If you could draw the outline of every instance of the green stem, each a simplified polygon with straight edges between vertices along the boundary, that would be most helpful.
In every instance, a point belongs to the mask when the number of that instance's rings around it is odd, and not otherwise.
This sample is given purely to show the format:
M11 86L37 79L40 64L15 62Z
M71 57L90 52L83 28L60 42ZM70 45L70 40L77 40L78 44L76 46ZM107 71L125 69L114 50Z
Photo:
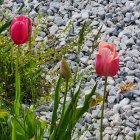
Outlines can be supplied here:
M107 82L107 75L105 78L104 90L103 101L101 108L101 114L100 127L100 140L103 140L103 123L104 111L104 107L106 94Z
M20 76L18 64L19 64L19 54L20 52L19 47L21 46L18 46L17 54L16 59L16 65L15 80L15 86L16 94L14 104L14 108L15 114L18 118L19 115L20 107Z
M31 32L30 27L31 23L29 22L31 22L29 18L28 21L28 40L29 46L29 50L31 50Z
M57 137L59 131L62 124L62 122L64 114L66 101L67 94L68 86L68 80L66 80L66 89L64 95L64 100L63 105L62 112L59 124L56 131L55 137ZM61 132L60 131L60 133L61 133Z
M64 94L64 100L63 104L62 115L61 113L62 116L61 117L62 119L64 114L66 101L68 86L68 80L66 80L66 90Z

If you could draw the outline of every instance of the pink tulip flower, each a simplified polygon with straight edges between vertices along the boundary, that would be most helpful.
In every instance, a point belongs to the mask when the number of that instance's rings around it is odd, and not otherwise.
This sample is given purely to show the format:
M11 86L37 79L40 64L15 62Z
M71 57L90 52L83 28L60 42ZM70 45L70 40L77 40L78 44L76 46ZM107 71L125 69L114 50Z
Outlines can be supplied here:
M32 24L31 19L27 18L29 17L23 16L19 16L14 18L13 17L10 27L10 35L15 44L18 45L26 43L28 41L28 37L29 37L28 35L30 31L30 35L31 37L32 28Z
M105 76L115 76L117 74L119 67L119 55L116 51L115 45L110 43L104 42L100 42L99 45L99 49L95 56L95 66L96 72L98 75Z

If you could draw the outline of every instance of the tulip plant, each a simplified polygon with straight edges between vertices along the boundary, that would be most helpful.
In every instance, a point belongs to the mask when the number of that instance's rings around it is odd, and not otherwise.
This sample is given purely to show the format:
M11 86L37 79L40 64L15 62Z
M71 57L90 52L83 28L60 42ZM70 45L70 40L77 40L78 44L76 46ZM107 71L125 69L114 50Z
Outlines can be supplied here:
M19 65L20 51L20 45L25 43L29 40L28 39L31 35L32 27L32 23L30 19L28 17L24 16L19 16L17 17L12 19L12 21L10 27L10 35L15 44L18 45L17 50L16 66L15 79L16 94L15 98L14 105L15 114L18 116L19 116L20 104L20 74L18 66Z
M96 52L95 61L95 65L96 73L101 76L104 76L105 78L104 92L103 97L103 102L101 108L101 114L100 131L100 140L103 140L103 121L104 111L104 107L106 95L107 79L108 76L112 76L111 77L116 75L119 69L119 55L116 51L115 45L110 43L104 42L100 42L99 45L99 49L97 53Z
M85 112L87 112L90 106L89 107L89 102L91 98L95 93L96 88L97 84L94 85L93 88L89 94L85 95L85 100L82 106L80 107L77 106L77 104L80 94L80 88L81 82L80 82L78 87L73 94L72 92L71 95L71 100L66 103L67 92L68 88L68 80L70 79L71 75L71 71L68 64L64 58L62 58L60 66L60 76L55 90L54 107L51 124L50 131L50 140L67 140L65 139L71 140L71 134L73 129L77 122ZM57 112L59 104L60 104L60 88L62 83L61 80L62 76L65 79L66 83L66 90L64 94L64 100L62 110L60 117L60 119ZM58 124L57 122L58 120Z

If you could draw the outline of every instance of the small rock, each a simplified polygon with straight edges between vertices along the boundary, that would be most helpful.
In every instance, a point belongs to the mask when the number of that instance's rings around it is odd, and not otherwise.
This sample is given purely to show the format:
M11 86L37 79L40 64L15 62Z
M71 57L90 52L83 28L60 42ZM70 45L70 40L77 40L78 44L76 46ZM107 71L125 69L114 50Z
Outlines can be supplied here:
M34 40L38 42L43 40L44 39L40 36L39 36Z
M140 56L140 52L138 50L134 49L131 51L129 51L128 55L131 57L139 57Z
M82 17L82 19L88 19L89 17L89 15L87 11L83 11L82 13L81 11Z
M74 19L79 19L83 16L79 13L76 13L71 17Z
M50 35L55 35L58 30L58 27L55 23L54 25L50 27L49 32L50 30Z
M108 134L106 134L103 139L104 140L111 140L111 136Z
M61 18L63 17L57 16L56 16L54 20L54 23L58 26L62 26L64 23L63 19Z
M110 103L114 103L114 102L116 98L115 96L108 96L108 102Z
M132 109L134 113L136 112L140 112L140 107L136 107Z
M122 120L119 114L120 113L117 113L111 117L110 118L113 122L114 125L119 126L122 124Z
M131 100L127 98L123 98L125 99L121 100L119 104L122 106L123 106L127 105L130 101Z

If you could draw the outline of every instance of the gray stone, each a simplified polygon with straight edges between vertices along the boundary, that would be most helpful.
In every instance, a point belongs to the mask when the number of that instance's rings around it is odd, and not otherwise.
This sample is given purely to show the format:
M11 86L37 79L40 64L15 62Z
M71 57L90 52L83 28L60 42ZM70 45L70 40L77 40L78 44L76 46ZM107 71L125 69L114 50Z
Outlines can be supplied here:
M89 25L92 26L90 27L95 26L99 25L99 22L97 21L91 21L93 22Z
M136 126L128 120L126 120L126 126L131 127L132 128Z
M85 121L90 124L92 123L92 121L91 114L87 113L85 117Z
M110 127L106 127L104 131L105 134L111 134L109 135L113 134L113 129Z
M119 104L122 106L123 106L127 105L130 101L131 100L127 98L123 98L125 99L121 100Z
M103 124L105 128L106 127L109 126L109 122L108 119L104 118L103 120Z
M120 113L116 113L116 114L109 118L114 122L112 123L116 126L120 126L122 124L122 120L119 114Z
M58 30L58 27L55 23L54 25L50 27L49 32L50 30L50 35L55 35Z
M71 17L74 19L79 19L83 16L79 13L76 13Z
M131 137L127 135L125 137L126 140L133 140L133 137Z
M87 11L83 11L81 12L82 16L82 19L88 19L89 17L89 15Z
M114 105L113 110L114 113L118 113L119 112L121 107L123 107L119 104L115 104L117 105Z
M132 70L136 69L135 68L135 63L131 61L127 61L126 66L127 67Z
M124 129L125 134L128 134L131 130L132 132L132 128L128 127L125 127L125 131Z
M131 38L127 40L126 39L125 44L129 46L130 45L134 45L135 43L133 39L134 38Z
M46 35L46 33L42 31L39 33L40 36L44 38Z
M46 6L40 6L40 10L39 8L40 11L43 15L47 13L48 7Z
M44 121L46 121L46 116L41 116L40 119Z
M50 9L48 9L47 12L48 15L53 16L54 14L54 12Z
M110 103L114 103L114 102L116 98L115 96L108 96L108 102Z
M52 2L50 2L50 7L52 7L58 9L61 7L62 3L61 2L57 2L56 0L56 2L54 1Z
M83 64L87 64L88 62L89 57L87 56L81 58L80 59Z
M139 57L140 56L140 52L138 50L134 49L130 51L129 51L128 55L131 57Z
M126 76L126 83L130 83L128 82L133 83L134 83L134 81L135 77L133 76Z
M37 14L33 9L29 14L30 17L33 18L37 16Z
M140 107L136 107L132 109L134 112L135 113L136 112L140 112Z
M62 26L64 23L63 19L61 18L63 17L57 16L54 18L54 23L58 26Z
M123 135L121 134L119 134L117 140L124 140Z
M89 48L86 46L85 45L82 49L83 52L89 52Z
M99 17L103 20L105 17L105 11L103 10L99 11L98 12Z
M108 134L106 134L103 139L104 140L111 140L111 136Z
M36 110L37 111L49 111L49 107L44 105L41 105L37 107Z
M36 36L38 37L34 40L38 42L40 41L43 41L43 38L40 36Z

